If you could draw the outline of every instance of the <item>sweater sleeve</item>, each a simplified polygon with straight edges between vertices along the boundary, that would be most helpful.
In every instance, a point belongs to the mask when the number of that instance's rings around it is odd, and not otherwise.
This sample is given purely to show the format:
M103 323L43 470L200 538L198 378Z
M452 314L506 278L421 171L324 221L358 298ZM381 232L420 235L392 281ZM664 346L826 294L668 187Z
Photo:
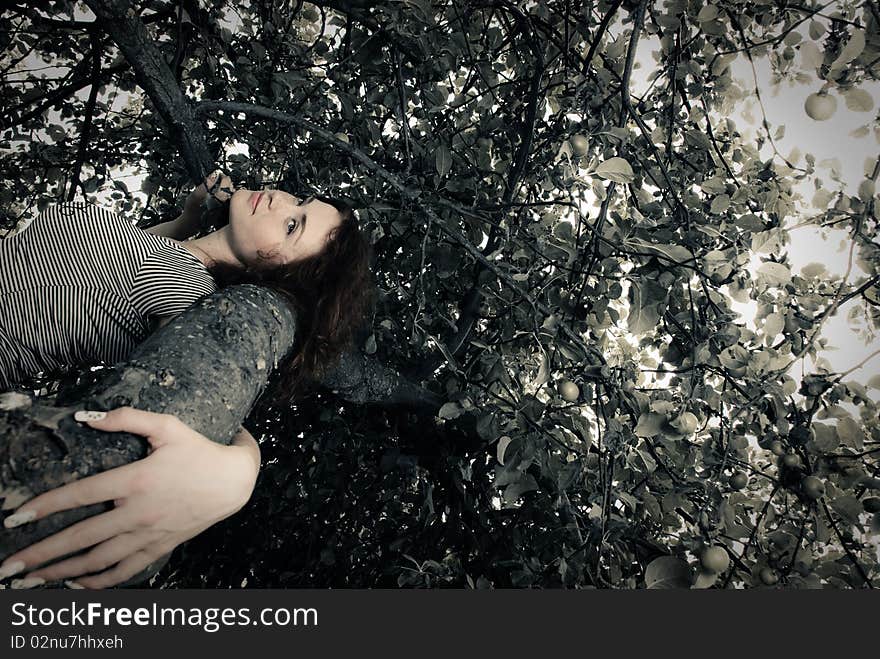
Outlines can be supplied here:
M131 303L136 310L145 316L165 316L179 314L200 298L211 294L217 290L214 279L199 260L183 250L169 246L152 253L142 263L135 277L131 292Z

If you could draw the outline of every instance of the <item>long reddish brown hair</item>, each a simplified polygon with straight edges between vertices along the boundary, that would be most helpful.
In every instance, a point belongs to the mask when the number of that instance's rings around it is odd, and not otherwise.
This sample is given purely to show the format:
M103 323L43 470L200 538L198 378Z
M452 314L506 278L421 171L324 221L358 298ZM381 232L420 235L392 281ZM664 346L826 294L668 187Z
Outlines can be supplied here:
M310 195L316 199L331 205L340 213L343 222L332 233L327 245L319 254L281 267L241 269L218 265L209 269L220 287L240 283L256 283L277 290L297 312L296 342L287 363L281 366L272 387L274 398L280 402L292 402L308 393L322 376L335 366L341 354L351 347L358 330L367 322L376 300L376 290L370 268L373 255L371 244L362 229L353 208L344 201L330 197ZM228 223L229 205L227 201L206 212L205 221L216 228Z

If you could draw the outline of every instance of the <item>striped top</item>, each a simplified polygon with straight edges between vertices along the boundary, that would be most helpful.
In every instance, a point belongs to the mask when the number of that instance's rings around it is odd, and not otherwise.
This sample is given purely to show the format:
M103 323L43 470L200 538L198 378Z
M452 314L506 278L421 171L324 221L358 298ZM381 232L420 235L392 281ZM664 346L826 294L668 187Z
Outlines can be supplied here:
M153 328L155 317L179 314L199 298L217 290L212 276L197 258L173 240L145 232L120 215L86 202L68 202L49 207L23 230L0 240L0 392L43 371L103 362L114 363L124 358Z

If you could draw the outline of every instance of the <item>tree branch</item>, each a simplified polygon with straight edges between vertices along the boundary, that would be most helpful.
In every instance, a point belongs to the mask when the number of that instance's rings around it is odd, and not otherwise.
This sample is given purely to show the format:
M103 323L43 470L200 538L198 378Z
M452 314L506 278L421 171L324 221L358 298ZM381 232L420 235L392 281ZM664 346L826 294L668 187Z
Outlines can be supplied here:
M212 169L213 159L208 150L206 139L201 125L195 118L189 104L175 81L175 77L159 50L148 37L144 25L126 0L85 0L122 52L134 70L137 79L170 129L172 139L180 145L180 151L194 180L203 180Z
M92 84L84 112L85 114L75 162L71 178L67 201L74 201L76 194L76 189L80 183L80 175L90 135L96 103L100 79L101 53L100 41L93 31L91 35L92 51L92 68L91 72Z

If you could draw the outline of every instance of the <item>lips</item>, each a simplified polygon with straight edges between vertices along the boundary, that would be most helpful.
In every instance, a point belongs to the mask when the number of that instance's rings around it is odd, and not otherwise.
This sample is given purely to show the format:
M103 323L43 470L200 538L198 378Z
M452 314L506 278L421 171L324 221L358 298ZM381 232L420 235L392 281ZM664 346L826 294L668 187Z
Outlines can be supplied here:
M253 203L253 210L252 214L254 214L261 200L263 193L256 192L252 195L251 200Z

